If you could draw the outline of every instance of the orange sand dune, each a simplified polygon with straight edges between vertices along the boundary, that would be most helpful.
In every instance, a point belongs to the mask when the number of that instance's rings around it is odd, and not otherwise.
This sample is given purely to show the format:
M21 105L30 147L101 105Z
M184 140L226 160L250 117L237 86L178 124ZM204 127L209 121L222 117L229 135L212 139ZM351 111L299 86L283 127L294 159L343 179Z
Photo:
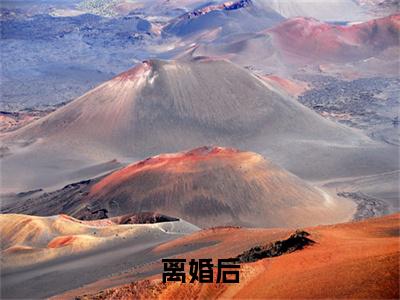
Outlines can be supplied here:
M344 298L395 299L399 297L400 213L389 216L358 222L316 227L306 229L316 243L301 250L273 258L267 258L251 263L242 264L240 284L183 284L177 283L161 284L158 276L119 288L107 290L97 294L83 297L83 299L182 299L205 298L209 299L222 298L253 299L302 298ZM245 234L248 229L230 228L216 228L216 229L199 232L159 246L156 251L168 251L168 249L181 249L181 254L175 256L180 258L225 257L249 242L253 234ZM205 241L218 241L218 245L206 246L199 250L186 252L182 246ZM268 234L276 239L282 237L286 232L265 230L264 235L260 229L259 240L271 241Z

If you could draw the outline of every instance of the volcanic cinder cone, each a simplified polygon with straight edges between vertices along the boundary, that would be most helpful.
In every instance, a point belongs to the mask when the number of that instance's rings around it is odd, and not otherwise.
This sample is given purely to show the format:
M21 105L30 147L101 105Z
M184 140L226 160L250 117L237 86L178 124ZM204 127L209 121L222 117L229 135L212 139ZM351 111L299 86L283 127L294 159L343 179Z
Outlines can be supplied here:
M385 76L395 76L398 72L398 61L400 26L400 14L395 14L390 16L350 25L336 25L322 22L314 18L296 17L282 22L275 26L259 31L229 36L220 42L206 43L200 43L190 48L185 54L191 57L211 56L228 58L239 65L248 66L269 73L273 72L282 75L303 73L303 67L312 67L328 71L331 67L345 70L353 68L353 72L367 73L373 71L372 74L381 74Z
M400 14L390 16L350 26L342 26L329 24L321 22L315 19L299 17L288 20L271 29L265 31L272 35L276 43L276 46L281 49L284 55L291 63L295 62L301 64L324 62L332 62L336 63L351 62L370 58L391 47L399 47L400 21ZM399 59L393 58L394 62Z
M73 190L70 195L62 191L64 197L58 197L56 192L53 198L42 198L36 203L32 198L27 206L49 215L62 212L81 219L93 219L98 217L98 211L105 211L109 217L132 213L151 211L173 215L186 220L198 226L204 227L228 225L280 227L312 225L345 220L351 217L355 207L348 201L339 201L335 198L312 186L253 152L243 152L233 149L217 147L202 147L186 152L158 155L130 165L92 182L81 194ZM11 210L15 212L34 213L29 210Z
M3 151L2 168L2 190L17 191L63 184L115 168L115 164L105 163L115 159L132 161L161 153L180 151L204 145L218 145L250 150L263 154L295 174L308 178L329 178L335 176L361 175L387 171L396 169L398 160L397 149L375 143L356 131L324 119L245 70L229 62L203 59L192 61L147 61L103 84L51 114L14 132L2 136Z

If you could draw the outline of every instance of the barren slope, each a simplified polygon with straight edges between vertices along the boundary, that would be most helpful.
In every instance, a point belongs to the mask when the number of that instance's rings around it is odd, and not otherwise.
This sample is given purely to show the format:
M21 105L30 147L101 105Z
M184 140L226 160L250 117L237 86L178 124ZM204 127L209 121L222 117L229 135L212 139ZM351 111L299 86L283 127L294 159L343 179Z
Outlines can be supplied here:
M293 0L288 1L274 0L258 0L263 4L273 9L284 17L289 18L300 16L311 17L325 21L338 22L342 21L346 22L351 21L359 21L364 20L369 16L366 12L356 1L348 0L343 0L315 1Z
M58 259L16 272L2 273L2 296L27 297L47 297L61 294L62 299L74 298L79 295L92 294L105 289L134 281L135 283L100 293L84 299L103 299L129 297L137 299L147 299L151 297L170 299L205 297L209 299L220 298L291 298L295 297L330 298L399 298L399 264L400 246L399 242L400 222L399 214L359 222L304 228L315 243L294 252L241 265L241 275L240 284L230 285L200 284L160 284L162 269L161 258L174 257L190 259L195 258L225 258L234 257L253 247L265 246L274 241L287 239L293 230L272 229L214 228L205 230L155 246L150 239L135 239L134 235L122 235L127 237L126 245L118 244L115 248L107 241L108 247L89 255ZM85 227L104 233L110 229L98 226L82 225L78 228ZM31 217L23 216L18 221L22 221ZM146 232L154 239L152 230ZM42 285L46 284L47 288L43 290ZM9 236L1 234L2 239ZM70 244L62 248L71 248ZM151 281L139 281L147 278ZM143 238L147 235L143 231Z
M170 21L163 29L165 33L174 35L190 40L194 40L203 41L207 40L207 36L214 36L214 41L218 38L222 38L234 34L259 31L270 27L277 24L284 19L281 15L270 9L261 5L257 1L247 0L240 0L236 1L228 1L218 4L206 5L202 6L195 10L182 15Z
M149 281L139 281L131 284L97 293L93 293L110 284L110 280L99 282L65 294L66 297L87 295L80 299L112 299L124 297L139 299L153 298L158 299L200 298L215 299L234 298L238 299L319 298L395 299L399 297L399 265L400 247L399 240L400 224L399 213L381 218L371 219L367 221L309 228L305 229L315 243L295 252L271 258L265 258L255 262L241 265L241 276L239 284L181 284L177 283L161 284L157 270L161 270L161 263L154 271L154 276L148 276ZM236 256L243 251L244 247L248 249L257 245L265 245L275 240L289 237L289 232L254 229L220 228L200 232L159 246L154 251L167 254L169 249L181 249L175 256L188 259L210 257L216 259ZM208 241L216 241L216 244L203 246L199 249L187 253L184 249L186 244L203 245Z
M2 263L2 272L7 273L18 268L30 266L63 257L85 253L97 249L114 246L133 239L137 239L137 243L139 247L142 239L143 245L150 240L164 239L168 232L177 236L198 230L197 227L182 220L165 217L166 221L150 223L122 223L121 220L126 221L127 217L123 218L116 218L88 221L82 221L66 215L58 215L46 217L41 217L18 214L1 214L0 218Z
M89 195L81 201L80 210L75 212L76 217L91 217L81 203L86 202L91 208L107 208L112 216L128 211L141 211L146 210L162 212L184 218L201 227L228 225L265 226L281 227L333 222L350 218L354 208L350 203L337 203L335 199L321 193L296 177L251 152L241 152L231 149L204 147L184 153L157 156L142 162L134 164L113 173L91 187Z
M186 152L159 155L130 165L99 179L68 186L56 192L16 198L3 206L2 211L7 212L41 215L68 214L80 219L94 219L148 211L153 211L176 216L201 227L229 225L279 227L301 226L332 223L350 219L355 210L355 205L349 200L339 199L311 186L302 180L252 152L241 152L237 150L217 147L203 147Z
M397 75L399 60L398 56L400 27L399 14L389 16L351 25L336 25L329 23L325 23L316 19L303 17L297 17L286 20L275 26L266 30L251 33L234 35L226 38L217 43L200 43L191 50L190 55L194 57L208 56L229 58L230 60L243 66L248 66L264 72L279 74L286 76L297 72L304 73L304 67L308 66L308 72L344 73L363 74L370 76L380 74L385 75Z
M399 46L400 18L400 14L373 20L367 22L349 26L341 26L324 23L314 19L299 17L288 20L269 30L277 44L287 58L297 63L306 64L311 62L315 63L322 62L337 62L335 63L356 61L372 57L391 47Z
M263 81L243 69L225 61L199 60L187 62L147 61L109 81L47 116L18 130L2 135L2 191L22 191L41 187L61 186L79 178L80 170L113 160L132 161L161 153L179 151L210 144L240 148L264 154L288 170L308 178L325 178L355 175L361 175L395 170L398 163L397 149L374 143L360 133L326 120L287 96L283 95ZM103 169L116 167L108 164Z

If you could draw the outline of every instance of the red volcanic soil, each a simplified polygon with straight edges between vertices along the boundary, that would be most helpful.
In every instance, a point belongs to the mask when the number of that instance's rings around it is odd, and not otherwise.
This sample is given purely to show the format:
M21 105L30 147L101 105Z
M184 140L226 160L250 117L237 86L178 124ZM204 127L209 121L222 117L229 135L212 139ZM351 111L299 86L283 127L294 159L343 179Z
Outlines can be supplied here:
M151 62L149 61L143 61L142 63L138 64L134 67L116 76L113 80L118 80L122 81L127 80L136 80L141 77L144 76L147 72L151 70Z
M289 20L273 28L265 31L273 35L274 39L283 50L293 55L299 56L303 59L308 58L307 62L320 61L343 62L366 58L374 55L389 47L399 45L400 21L400 15L398 14L383 18L349 26L341 26L324 23L314 19L300 17Z
M172 172L181 172L192 165L202 161L206 161L215 157L222 158L229 158L233 154L239 152L235 149L232 149L217 147L210 148L206 147L200 147L202 148L197 148L190 151L173 154L163 154L148 158L138 163L134 164L115 172L108 176L92 187L91 193L97 193L102 191L103 189L114 185L124 181L141 172L148 171L155 169L161 168L165 171Z
M7 255L15 253L20 253L24 252L31 253L33 251L38 250L29 246L17 245L10 247L2 251L3 255Z
M60 236L62 237L57 237L50 241L48 245L46 246L49 248L57 248L66 246L72 244L76 237L72 236Z
M160 275L149 277L145 280L117 288L106 290L94 295L85 295L84 299L143 299L143 295L153 298L164 299L232 298L243 299L311 298L315 299L328 298L399 299L399 268L400 246L399 242L400 214L358 222L316 227L305 229L315 243L300 250L272 258L265 258L252 263L241 264L241 278L239 284L186 284L172 283L165 285L160 282ZM232 257L233 253L238 254L247 246L261 245L288 235L287 231L259 229L254 230L235 228L216 228L196 233L158 246L154 251L167 253L173 249L177 252L176 257L188 259L210 257L217 258ZM202 249L186 252L187 246L202 244ZM74 294L69 292L69 296Z
M261 76L262 79L284 91L289 94L293 96L297 96L301 94L306 91L308 87L307 83L303 82L296 81L274 75L264 75L266 76Z
M204 228L212 226L235 225L250 227L286 227L333 223L349 219L355 209L351 203L338 203L336 199L323 193L297 177L253 152L244 152L229 148L215 147L202 147L185 152L158 155L130 165L110 174L91 186L88 195L76 200L75 207L70 208L74 217L85 220L94 219L98 210L106 211L108 218L129 213L137 213L150 211L181 218L193 224Z

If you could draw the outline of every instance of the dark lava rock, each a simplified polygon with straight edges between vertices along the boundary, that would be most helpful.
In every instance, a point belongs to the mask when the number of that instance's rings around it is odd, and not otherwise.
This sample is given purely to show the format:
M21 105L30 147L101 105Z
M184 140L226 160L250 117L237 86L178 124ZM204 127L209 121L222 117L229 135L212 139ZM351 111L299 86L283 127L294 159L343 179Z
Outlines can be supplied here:
M293 252L297 250L301 250L306 246L311 245L315 243L314 241L308 238L309 234L305 231L298 230L287 239L274 242L264 246L257 246L250 249L244 252L236 257L240 262L253 262L265 258L274 257Z
M127 215L112 218L110 219L119 224L148 224L166 222L179 221L179 219L177 218L172 217L152 212L143 212L135 214Z

